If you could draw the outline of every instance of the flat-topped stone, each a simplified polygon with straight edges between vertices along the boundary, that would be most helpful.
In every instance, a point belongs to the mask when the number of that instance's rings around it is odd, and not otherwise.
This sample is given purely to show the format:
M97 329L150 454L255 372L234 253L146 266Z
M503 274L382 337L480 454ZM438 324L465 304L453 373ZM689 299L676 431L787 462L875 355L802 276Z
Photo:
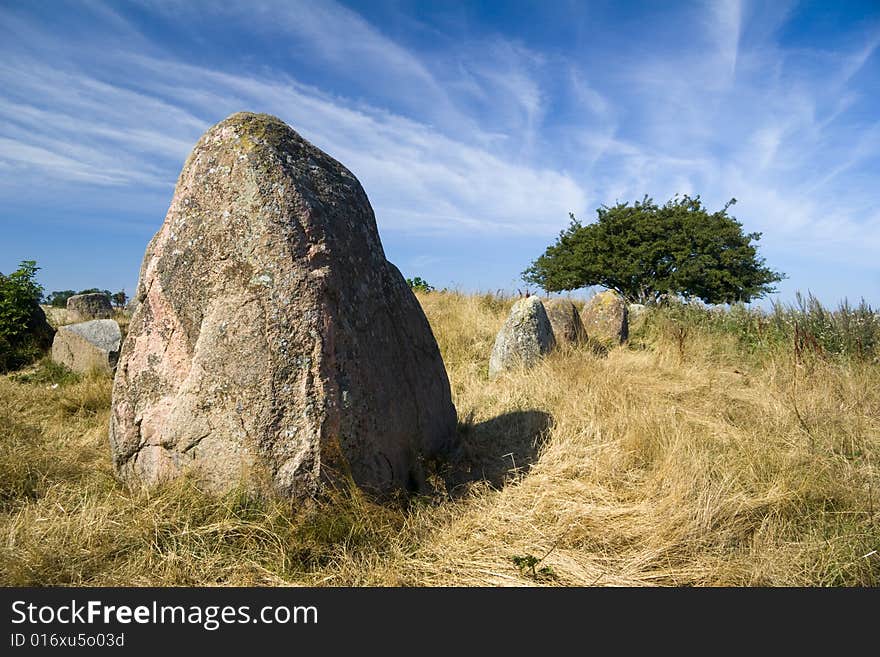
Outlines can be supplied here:
M56 331L52 347L52 359L79 373L86 373L92 370L111 372L117 364L122 337L119 325L113 319L101 319L62 326Z

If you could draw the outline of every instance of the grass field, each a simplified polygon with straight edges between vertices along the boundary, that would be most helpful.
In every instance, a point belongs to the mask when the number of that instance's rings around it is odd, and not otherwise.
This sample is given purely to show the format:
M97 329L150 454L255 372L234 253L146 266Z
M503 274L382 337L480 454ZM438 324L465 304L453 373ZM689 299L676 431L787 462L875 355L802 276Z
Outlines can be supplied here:
M585 347L555 352L536 368L489 382L486 368L493 340L513 300L493 296L434 292L419 296L440 345L450 378L470 474L454 484L437 475L435 495L378 506L355 491L333 491L308 509L292 510L282 502L256 501L242 495L208 498L185 481L150 492L130 493L114 478L107 439L111 380L99 376L76 378L46 363L29 371L0 377L0 584L7 585L666 585L877 586L880 582L880 366L861 336L833 354L796 328L792 341L758 318L756 339L748 317L733 331L716 330L727 318L699 320L669 313L648 320L625 347L615 347L604 357Z

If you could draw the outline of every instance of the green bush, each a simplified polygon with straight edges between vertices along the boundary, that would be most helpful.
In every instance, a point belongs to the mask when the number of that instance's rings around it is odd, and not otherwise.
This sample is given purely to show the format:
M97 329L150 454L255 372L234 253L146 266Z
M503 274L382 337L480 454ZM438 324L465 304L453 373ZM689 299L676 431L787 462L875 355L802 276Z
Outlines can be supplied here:
M19 268L11 274L7 275L0 274L0 371L7 371L31 362L41 356L44 349L51 343L52 331L46 322L44 314L39 304L44 289L34 280L38 268L35 261L22 261Z
M426 281L420 277L413 278L407 278L406 281L411 288L416 291L425 292L430 292L435 290L435 287L431 285Z

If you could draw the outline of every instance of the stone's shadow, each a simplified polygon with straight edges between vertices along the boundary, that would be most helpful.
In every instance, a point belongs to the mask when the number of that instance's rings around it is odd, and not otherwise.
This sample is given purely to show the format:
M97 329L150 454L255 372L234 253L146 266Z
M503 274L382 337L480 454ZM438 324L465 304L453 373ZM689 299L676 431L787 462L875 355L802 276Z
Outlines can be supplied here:
M552 417L547 413L537 410L509 412L482 422L474 422L471 414L459 422L460 447L436 471L449 497L459 497L467 492L472 483L485 482L496 488L503 487L507 481L524 475L536 460L552 426Z

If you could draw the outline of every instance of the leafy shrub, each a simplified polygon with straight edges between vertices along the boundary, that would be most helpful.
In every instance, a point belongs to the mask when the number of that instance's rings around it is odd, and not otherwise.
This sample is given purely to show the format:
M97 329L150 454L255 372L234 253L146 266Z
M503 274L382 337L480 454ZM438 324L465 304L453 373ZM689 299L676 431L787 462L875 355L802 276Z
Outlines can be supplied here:
M44 314L39 304L44 289L34 280L38 268L35 261L26 260L21 262L20 266L14 273L7 275L0 274L0 372L19 367L38 358L51 341L51 330L46 323Z
M435 287L431 285L426 281L420 277L413 278L407 278L406 281L411 288L415 291L424 292L430 292L435 290Z

